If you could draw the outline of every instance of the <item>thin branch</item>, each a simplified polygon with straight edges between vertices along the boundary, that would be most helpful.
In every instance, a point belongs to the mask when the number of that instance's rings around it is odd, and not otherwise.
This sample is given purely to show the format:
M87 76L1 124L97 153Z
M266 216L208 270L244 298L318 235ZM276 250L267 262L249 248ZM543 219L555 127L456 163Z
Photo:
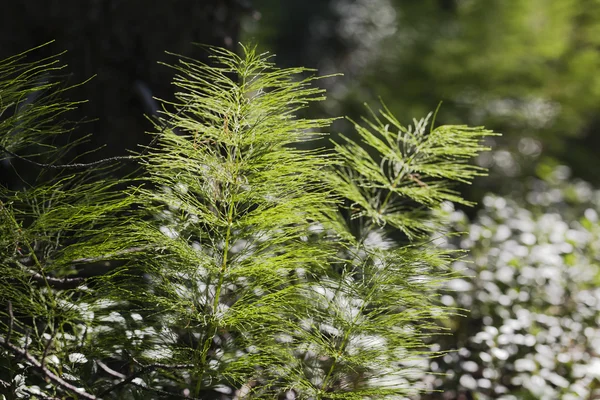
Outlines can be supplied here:
M70 278L63 278L45 277L46 282L55 288L60 289L65 289L74 288L82 284L86 279L82 277ZM37 281L38 278L44 279L40 274L36 273L34 277Z
M167 364L155 363L144 366L137 371L126 377L118 372L111 369L100 361L96 361L105 371L114 376L121 378L123 380L101 392L98 396L103 396L123 386L131 383L149 390L153 390L156 391L156 389L152 389L142 385L132 382L134 379L147 372L157 369L189 369L195 366L192 364L177 364L171 365ZM169 393L170 395L174 395L173 393ZM139 364L135 359L134 361Z
M116 161L129 160L134 160L138 158L137 156L120 156L110 157L88 163L53 164L40 163L30 159L21 156L9 150L5 147L0 145L0 150L9 155L15 158L20 160L31 164L41 168L50 169L83 169L100 165L110 162Z
M147 365L146 366L142 368L147 370L143 372L145 372L149 370L160 369L190 369L195 367L195 365L193 364L170 364L155 363Z
M15 355L23 358L26 360L43 374L46 378L53 382L58 386L69 391L76 393L78 397L89 400L101 400L101 399L69 383L59 376L55 374L46 367L32 355L28 352L26 348L23 349L8 342L4 338L0 337L0 344ZM25 341L27 346L28 334Z
M190 400L199 400L201 399L192 398L174 393L165 391L158 389L154 389L136 382L130 381L129 383L133 385L149 391L153 391L157 393L175 397L184 398ZM101 360L96 360L96 362L104 371L113 376L124 380L128 379L125 375L118 372L112 369L105 364ZM121 386L122 382L119 383L104 391L101 395L103 395L113 391L120 386ZM167 365L161 364L151 364L157 366L159 365L163 367ZM182 367L182 366L176 366L178 367ZM175 366L171 366L172 367L177 367ZM136 363L138 362L134 360Z
M59 289L70 289L75 288L81 285L86 279L82 277L75 277L71 278L67 277L61 278L57 278L43 275L29 268L21 262L15 261L18 266L21 267L23 271L29 274L32 280L39 284L45 285L49 285L54 288Z
M72 289L78 287L86 281L86 277L67 277L59 278L47 276L44 276L19 262L17 263L24 271L28 273L35 282L50 286L57 289ZM72 260L71 263L75 264L92 263L109 259L119 256L127 254L141 252L147 249L154 248L151 246L140 246L136 247L133 247L108 254L95 257L80 258Z
M174 393L168 392L158 389L154 389L142 384L132 381L128 383L141 388L147 390L156 392L160 394L164 394L170 396L170 397L174 396L191 400L195 399ZM126 375L122 374L119 372L114 370L101 361L100 360L96 360L97 365L106 372L110 375L120 379L127 379ZM118 383L107 390L114 391L119 385ZM102 393L106 395L106 391Z
M112 369L106 365L106 364L99 360L95 360L96 364L104 370L104 371L113 376L121 379L125 379L126 375L119 373L119 372Z
M51 286L56 289L70 289L75 288L81 285L85 280L85 278L81 277L67 278L69 277L59 278L51 277L42 275L30 269L26 269L27 273L31 274L31 278L36 282L46 285L47 284Z

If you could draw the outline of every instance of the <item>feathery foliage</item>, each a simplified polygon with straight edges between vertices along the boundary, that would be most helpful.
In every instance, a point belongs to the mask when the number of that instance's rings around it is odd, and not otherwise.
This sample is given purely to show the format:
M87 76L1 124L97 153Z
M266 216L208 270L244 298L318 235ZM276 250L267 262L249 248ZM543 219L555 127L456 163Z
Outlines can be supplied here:
M151 145L133 157L141 167L135 178L110 179L110 161L81 170L65 167L21 191L0 188L0 385L6 399L27 397L105 399L172 398L295 398L318 399L399 398L419 392L418 378L426 366L423 339L434 326L433 320L454 311L438 305L434 290L448 275L453 252L438 249L427 239L442 223L437 210L447 201L467 203L449 187L454 182L468 183L483 171L465 162L486 148L479 143L489 130L448 125L427 130L428 118L406 129L386 109L355 127L363 143L345 139L331 150L297 145L320 139L331 120L298 118L297 111L325 97L304 68L277 69L267 56L245 47L241 56L223 49L212 49L213 66L182 58L175 66L176 102L165 102ZM49 142L46 134L61 130L59 124L36 130L39 121L50 121L72 105L41 96L27 104L27 119L20 119L22 98L38 90L36 66L23 65L23 80L5 71L1 97L11 98L12 116L0 122L0 142L5 158ZM42 162L35 162L42 173L50 168ZM51 153L53 163L60 154Z

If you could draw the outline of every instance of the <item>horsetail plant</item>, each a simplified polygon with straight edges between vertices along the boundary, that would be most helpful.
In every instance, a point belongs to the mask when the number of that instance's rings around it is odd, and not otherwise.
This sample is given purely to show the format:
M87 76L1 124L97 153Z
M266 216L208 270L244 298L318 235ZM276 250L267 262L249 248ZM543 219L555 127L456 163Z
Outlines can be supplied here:
M242 46L242 56L220 48L211 48L211 66L182 57L175 66L176 101L164 101L151 144L132 156L86 164L57 164L62 151L48 145L48 132L59 131L59 123L35 130L35 125L71 106L52 99L50 111L43 95L22 107L24 97L36 88L35 74L49 66L20 64L19 71L12 69L16 59L4 60L0 75L11 84L1 86L5 114L0 122L0 143L4 161L15 159L41 171L34 184L20 190L0 187L0 391L5 398L159 399L166 398L227 399L275 398L324 399L403 398L418 393L425 358L433 356L422 342L437 319L453 311L440 306L434 294L438 282L446 278L453 253L435 248L429 239L443 223L436 211L446 202L467 203L450 187L453 181L467 183L484 172L466 162L485 149L480 142L490 131L462 126L444 126L428 129L427 117L407 129L386 109L355 125L360 142L347 138L327 149L322 141L331 119L310 119L297 116L304 107L325 97L305 68L277 69L268 56ZM135 162L140 166L134 176L116 177L121 162Z

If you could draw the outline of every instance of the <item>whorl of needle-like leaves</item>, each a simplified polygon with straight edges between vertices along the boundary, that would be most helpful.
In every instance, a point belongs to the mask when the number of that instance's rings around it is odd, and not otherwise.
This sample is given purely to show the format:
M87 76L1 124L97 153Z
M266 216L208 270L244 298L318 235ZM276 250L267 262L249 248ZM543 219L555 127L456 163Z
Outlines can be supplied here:
M420 360L435 355L425 351L423 338L439 328L432 322L456 311L439 305L433 290L445 279L450 278L449 263L458 254L437 249L427 236L436 233L443 222L440 211L446 201L469 204L450 188L453 181L467 183L485 171L480 168L466 164L468 160L486 149L481 143L483 137L493 133L484 129L461 126L443 126L427 130L429 117L406 128L385 108L378 116L371 112L372 119L363 119L363 125L354 123L360 142L344 137L342 143L334 143L335 155L342 160L327 172L327 178L347 218L331 217L326 224L335 234L329 237L338 249L337 260L331 260L329 272L308 285L305 295L315 301L313 315L302 323L306 328L302 337L305 344L304 363L312 367L310 380L319 390L305 390L317 398L353 399L370 398L395 398L413 395L423 389L417 381L424 366ZM397 230L405 234L404 238L398 238Z
M365 216L382 226L388 224L404 233L411 239L434 232L440 228L428 211L438 207L445 201L468 205L473 204L465 200L451 186L457 182L469 184L476 176L485 174L485 169L467 163L477 155L490 149L481 143L484 137L494 135L492 131L481 128L458 125L448 125L427 129L432 114L421 120L414 120L414 126L404 127L385 106L378 115L370 110L371 118L363 118L362 124L352 121L361 141L355 141L342 136L343 143L335 143L335 150L344 159L344 168L338 169L332 177L340 195L351 203L351 218L357 218Z
M77 392L79 397L87 399L97 398L92 394L93 384L106 379L90 379L89 369L81 368L82 361L96 353L89 345L90 334L99 322L81 313L102 296L91 287L99 285L108 269L93 262L95 256L111 254L116 247L111 241L111 233L128 219L120 212L130 207L131 201L115 188L120 183L105 176L106 166L71 174L67 168L46 169L57 164L66 151L81 140L75 140L62 147L55 146L53 140L71 132L71 126L62 119L78 103L61 101L60 96L66 89L51 75L61 69L55 56L36 62L25 61L27 52L0 62L0 159L4 164L2 180L11 183L16 189L0 185L0 392L11 398L28 398L35 394L42 398L51 398Z
M296 113L311 102L321 100L323 90L310 86L312 78L301 78L304 68L278 69L264 56L248 48L242 57L221 49L212 49L214 67L184 59L174 66L178 73L174 83L181 91L177 93L178 103L169 104L174 110L164 112L172 127L158 136L156 149L150 149L144 159L151 186L137 193L141 207L147 208L149 218L157 220L154 224L139 225L141 238L165 249L160 255L143 260L153 293L147 300L159 304L169 318L169 328L187 339L175 350L174 357L194 361L193 396L208 396L224 384L237 388L250 384L257 396L293 386L300 378L289 367L294 356L291 345L283 339L297 330L297 315L307 308L306 299L296 294L295 270L302 268L316 275L326 267L328 250L304 239L312 226L333 209L334 201L322 179L323 171L334 161L319 151L297 149L294 145L311 138L314 131L329 124L329 120L297 118Z
M176 101L163 103L163 112L150 146L131 158L140 161L140 176L135 180L112 180L94 170L70 172L69 167L47 176L47 182L23 191L0 190L0 386L18 396L76 396L87 399L186 398L292 398L325 399L397 398L415 393L425 351L422 339L435 320L451 311L438 306L433 292L438 281L445 279L452 252L438 250L425 238L441 224L437 211L446 201L467 203L449 187L450 181L468 182L483 171L465 162L485 148L479 142L489 131L461 126L442 126L427 131L427 118L406 129L386 110L355 126L361 143L346 138L331 150L307 150L304 142L318 138L331 120L298 117L309 103L323 99L323 90L314 87L304 68L280 69L252 48L243 48L243 55L211 48L211 66L183 58L175 66ZM50 122L73 104L45 103L37 97L23 103L36 90L38 73L10 60L0 71L20 71L16 80L0 86L5 119L0 119L0 141L5 155L45 143L45 133L62 131Z

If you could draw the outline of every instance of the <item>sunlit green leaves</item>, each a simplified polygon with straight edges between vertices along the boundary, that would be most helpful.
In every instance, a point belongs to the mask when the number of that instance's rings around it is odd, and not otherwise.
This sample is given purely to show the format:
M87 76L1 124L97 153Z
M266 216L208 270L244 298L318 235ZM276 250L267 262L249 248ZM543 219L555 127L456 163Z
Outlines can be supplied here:
M343 166L333 178L339 194L351 202L350 211L352 217L367 216L382 225L389 224L411 237L438 229L427 216L427 209L438 207L444 201L468 204L457 192L451 189L451 182L470 183L473 178L484 173L484 169L466 163L481 151L490 150L482 144L483 137L493 135L491 131L480 128L471 128L464 126L442 126L426 130L431 115L406 128L386 109L378 115L372 113L372 119L363 119L364 125L353 123L362 141L354 142L346 138L343 144L335 144L336 151L343 158Z
M312 71L301 68L280 69L253 48L242 48L242 56L223 49L210 49L211 66L184 58L175 66L176 101L164 103L152 144L130 159L139 161L138 177L118 180L106 177L106 169L58 173L43 184L21 191L1 190L0 219L1 292L0 344L9 358L0 371L2 382L17 382L10 390L21 395L42 392L49 396L77 395L89 399L133 399L182 395L191 398L300 398L333 399L395 398L418 393L427 355L423 340L434 328L432 321L454 311L438 303L435 289L453 273L447 267L459 252L437 249L431 241L407 242L444 224L439 209L449 201L468 204L450 188L452 182L467 183L484 171L466 162L486 148L479 143L490 131L451 125L427 130L427 118L406 129L386 110L356 128L363 142L343 141L332 150L305 150L304 141L319 139L332 119L306 119L296 115L309 104L323 99L323 90L312 86ZM44 142L32 129L25 144ZM18 142L18 135L5 133L4 138ZM31 107L41 119L46 109ZM25 354L28 364L12 363ZM35 366L33 371L22 371L25 364Z

